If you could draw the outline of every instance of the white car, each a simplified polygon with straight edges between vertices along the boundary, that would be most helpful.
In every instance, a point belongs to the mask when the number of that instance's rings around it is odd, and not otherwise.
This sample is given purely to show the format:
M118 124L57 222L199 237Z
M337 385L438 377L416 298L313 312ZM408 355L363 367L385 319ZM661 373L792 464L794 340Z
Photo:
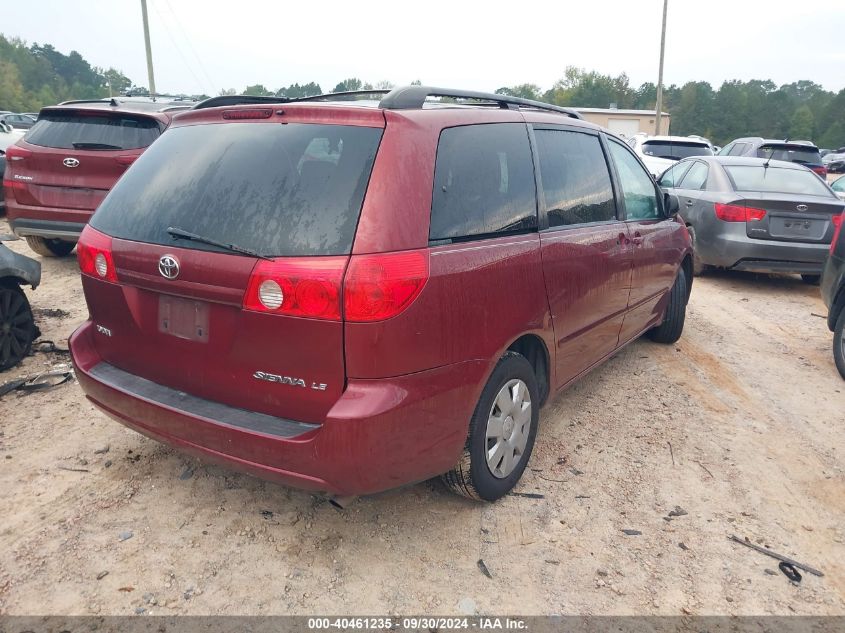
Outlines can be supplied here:
M708 140L701 137L667 136L653 136L640 133L635 135L628 139L628 143L640 157L651 174L657 179L670 167L683 158L694 156L710 156L714 154L712 147Z
M0 123L0 150L5 151L8 146L13 144L23 137L27 130L22 130L24 129L17 130L5 124Z

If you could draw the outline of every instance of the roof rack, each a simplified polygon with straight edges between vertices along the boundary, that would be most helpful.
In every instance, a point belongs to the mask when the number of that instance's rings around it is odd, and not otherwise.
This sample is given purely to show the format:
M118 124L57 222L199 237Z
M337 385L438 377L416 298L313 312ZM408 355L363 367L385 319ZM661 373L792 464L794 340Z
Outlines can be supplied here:
M115 98L106 99L106 98L100 99L73 100L71 100L62 102L57 105L73 105L77 104L98 103L105 104L107 103L112 106L118 106L119 104Z
M279 104L316 101L343 100L349 97L386 95L379 101L379 107L388 110L422 109L427 97L445 97L457 99L466 99L486 102L504 109L516 109L523 107L548 111L566 115L579 120L583 118L579 113L572 109L532 100L491 93L457 90L414 85L390 89L378 89L340 92L295 98L271 96L231 95L213 97L196 104L191 109L202 109L216 107L255 104Z
M583 118L579 113L572 109L547 103L499 94L429 87L413 85L394 89L381 100L380 105L382 109L398 110L409 109L421 109L428 97L446 97L458 99L467 99L492 102L504 109L516 109L524 107L549 111L567 115L572 118L581 119Z
M209 98L194 105L191 109L202 109L216 107L255 104L282 104L286 103L331 100L342 100L346 97L383 95L390 92L390 90L376 89L330 93L294 98L274 96L240 95L227 95Z

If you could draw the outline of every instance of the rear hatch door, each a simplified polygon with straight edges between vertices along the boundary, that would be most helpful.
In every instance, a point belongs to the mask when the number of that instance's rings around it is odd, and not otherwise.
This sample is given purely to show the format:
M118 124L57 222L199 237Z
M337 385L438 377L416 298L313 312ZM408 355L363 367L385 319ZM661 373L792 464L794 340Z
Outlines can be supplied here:
M354 124L325 110L312 107L298 119L287 107L285 117L268 121L245 120L173 127L131 167L91 219L91 228L110 237L119 284L86 278L86 295L93 320L112 334L97 337L97 349L104 360L121 369L188 394L251 411L304 422L320 422L345 388L343 329L340 308L342 282L364 196L384 125L382 113ZM262 254L266 259L172 236L169 227ZM256 290L267 280L273 281L267 301L282 301L279 309L264 309Z
M162 125L155 118L138 114L88 109L71 110L63 108L47 109L43 111L38 121L18 145L24 150L9 162L12 170L10 176L26 184L25 189L16 191L16 196L22 204L85 210L94 210L127 168L161 133Z

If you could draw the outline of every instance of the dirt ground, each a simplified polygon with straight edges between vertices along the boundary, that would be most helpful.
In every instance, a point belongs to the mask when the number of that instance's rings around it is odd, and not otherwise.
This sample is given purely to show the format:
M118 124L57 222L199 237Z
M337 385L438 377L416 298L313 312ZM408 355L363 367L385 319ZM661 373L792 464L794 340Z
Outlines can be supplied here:
M45 393L3 397L0 411L0 614L456 614L466 612L522 614L845 614L845 384L835 370L818 287L805 286L797 277L715 273L695 280L684 337L673 347L638 341L550 403L541 413L541 427L532 459L518 491L540 498L513 495L488 506L454 497L435 480L361 500L343 512L310 495L200 463L115 424L88 404L75 382ZM75 259L44 259L43 285L29 294L45 338L62 343L86 315ZM822 579L806 573L800 585L791 584L771 559L727 539L734 533L825 571ZM59 354L37 353L1 380L41 371L67 359ZM23 241L7 243L14 250L30 254ZM484 576L477 561L482 559L492 578Z

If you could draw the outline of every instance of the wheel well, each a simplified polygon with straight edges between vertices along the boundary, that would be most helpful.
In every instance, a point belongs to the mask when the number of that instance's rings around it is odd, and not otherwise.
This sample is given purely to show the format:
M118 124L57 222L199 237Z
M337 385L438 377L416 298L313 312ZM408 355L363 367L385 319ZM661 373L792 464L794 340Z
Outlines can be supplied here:
M692 256L689 254L687 254L682 261L681 267L685 274L687 285L687 302L690 296L694 277L693 272L693 265Z
M540 337L531 334L527 334L514 341L508 348L509 351L513 351L518 353L525 357L533 367L540 389L540 396L541 404L545 402L550 392L549 361L549 355L545 344Z

